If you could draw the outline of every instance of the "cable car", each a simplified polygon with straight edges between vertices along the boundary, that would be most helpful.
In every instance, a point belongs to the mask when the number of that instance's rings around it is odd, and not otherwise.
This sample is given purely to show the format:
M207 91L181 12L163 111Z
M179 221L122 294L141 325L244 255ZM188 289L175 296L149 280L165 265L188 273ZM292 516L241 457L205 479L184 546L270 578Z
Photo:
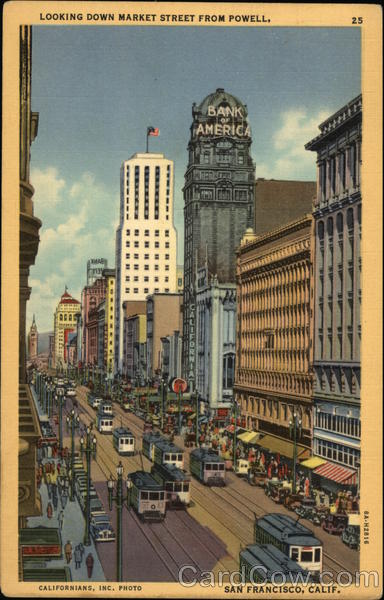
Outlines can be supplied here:
M130 474L132 485L130 492L130 504L142 520L149 521L160 521L164 520L166 508L165 493L162 485L157 482L150 474L143 471L137 471Z
M183 451L177 446L171 442L169 442L166 440L162 440L154 443L154 463L168 465L172 464L181 469L183 468L184 464L184 458Z
M313 576L317 578L322 568L322 542L314 536L314 533L309 529L289 516L278 513L267 514L255 520L254 531L254 540L256 544L272 544L278 548L289 558L296 562L304 569L310 571Z
M255 544L249 545L239 553L239 569L241 573L244 569L246 583L256 584L273 582L273 584L290 583L306 583L313 580L308 570L304 570L297 562L291 559L279 549L275 546L271 544Z
M163 437L160 432L150 432L143 435L142 441L142 451L143 455L147 457L150 461L154 462L154 444L161 440L166 442L166 438Z
M208 485L225 486L225 463L224 459L218 456L218 454L209 449L198 448L192 451L190 455L190 470L192 474L204 484Z
M151 470L151 475L164 487L166 500L166 504L167 508L182 509L190 505L190 477L183 471L173 465L165 465L155 464Z
M123 427L120 427L113 430L113 445L114 447L120 455L131 455L131 456L135 454L135 438L131 431L127 428Z
M113 419L111 416L99 415L97 417L97 428L100 433L107 434L112 434L113 432Z

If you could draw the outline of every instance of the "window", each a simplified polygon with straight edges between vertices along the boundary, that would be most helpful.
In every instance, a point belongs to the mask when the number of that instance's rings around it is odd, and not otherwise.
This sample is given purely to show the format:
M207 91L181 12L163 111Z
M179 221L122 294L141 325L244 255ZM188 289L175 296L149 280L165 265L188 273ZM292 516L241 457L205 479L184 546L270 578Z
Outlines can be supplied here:
M137 248L139 247L139 242L137 241L134 242L134 247Z
M149 288L144 288L144 293L148 294L149 292Z
M311 551L302 551L301 554L301 562L312 562L313 560L313 552Z
M202 199L211 200L213 197L213 191L211 190L202 189L200 193L201 200Z
M126 241L126 247L130 247L130 241Z
M126 235L128 235L129 237L130 233L130 229L127 229L126 231Z
M148 282L149 281L149 277L148 276L144 276L144 282Z
M165 230L165 237L169 237L169 230Z
M155 293L159 293L159 288L155 288L154 292L155 290Z
M134 280L135 282L139 281L139 277L138 276L134 276Z
M148 492L142 491L141 490L140 495L141 499L144 500L148 500Z
M168 293L169 293L169 288L165 288L165 292Z
M210 160L210 155L209 151L204 151L203 156L203 163L205 164L209 164Z
M296 562L298 561L299 555L299 549L294 547L292 547L291 550L291 559Z
M125 293L130 293L130 288L125 288Z
M238 155L238 163L239 165L243 165L244 163L244 154L240 153Z
M144 246L146 247L144 248L149 248L149 241L145 241Z
M134 255L134 259L139 259L139 254L135 253Z
M133 292L136 294L137 294L139 290L137 289L139 288L134 288Z
M321 558L321 550L320 548L316 548L315 551L315 555L314 562L320 562Z
M164 269L165 267L165 271L169 271L169 265L165 265Z
M139 230L137 229L135 229L134 234L136 236L140 235L139 234Z
M167 276L166 276L164 281L167 282L169 281L169 277Z
M169 242L165 242L165 248L169 248L170 247Z
M169 254L165 254L165 259L168 260L169 260Z
M134 270L138 270L139 269L139 265L138 264L134 264Z
M149 258L149 254L144 254L144 259L148 260Z
M144 270L149 270L149 265L147 264L144 265Z
M155 231L154 234L155 232L155 237L159 237L159 230L155 230Z
M126 253L125 257L127 258L125 259L129 259L130 257L130 253Z
M159 258L159 254L155 254L154 257L155 260L158 260Z
M126 276L125 279L126 282L129 282L130 280L130 276Z
M235 355L233 353L224 355L223 360L223 389L233 388L234 378Z
M129 270L130 268L130 264L126 264L125 267L126 270Z
M159 242L157 241L155 241L155 248L159 248Z

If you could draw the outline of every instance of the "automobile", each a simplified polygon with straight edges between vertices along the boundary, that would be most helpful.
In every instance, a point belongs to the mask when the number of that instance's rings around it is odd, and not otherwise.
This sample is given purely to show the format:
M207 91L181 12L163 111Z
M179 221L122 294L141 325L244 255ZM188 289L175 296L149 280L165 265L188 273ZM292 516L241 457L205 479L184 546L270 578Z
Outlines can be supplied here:
M241 458L240 458L236 460L236 465L234 470L237 476L241 477L242 476L247 476L249 468L249 461L245 459Z
M344 530L341 535L341 539L345 544L354 549L358 549L360 545L360 525L348 525Z
M108 515L103 511L94 512L91 516L90 525L90 532L93 537L95 542L100 542L115 541L115 534L111 526L110 520Z
M341 535L344 530L348 524L348 516L344 514L340 514L336 513L337 514L331 514L326 517L322 524L323 530L332 535Z

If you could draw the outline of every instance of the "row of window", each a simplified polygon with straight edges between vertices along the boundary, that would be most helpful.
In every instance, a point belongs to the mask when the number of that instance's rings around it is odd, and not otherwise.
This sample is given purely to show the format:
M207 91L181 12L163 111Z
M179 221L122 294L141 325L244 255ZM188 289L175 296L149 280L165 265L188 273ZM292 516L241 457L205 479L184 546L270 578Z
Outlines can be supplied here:
M359 419L338 415L334 415L327 413L320 412L315 414L315 426L327 430L347 435L356 438L360 438L361 434L361 423Z
M133 231L133 235L136 236L142 235L142 230L141 233L139 229L134 229L136 230L132 230ZM152 232L154 233L155 237L159 237L161 231L157 229ZM144 236L148 237L149 235L150 237L150 230L146 229L145 231L144 229ZM164 232L165 237L169 237L169 231L167 228ZM131 235L131 230L127 229L126 231L126 235L129 236Z
M76 321L76 317L75 313L59 313L59 320L62 321Z
M137 294L139 293L139 289L137 288L133 288L132 293ZM148 294L150 293L149 288L144 288L143 291L143 293ZM131 288L125 288L125 293L129 294L130 292L131 294ZM155 288L154 291L155 293L159 293L160 291L160 289L159 288ZM170 289L169 288L165 288L164 291L165 293L169 293L170 291Z
M153 265L153 270L157 271L159 270L159 266L160 265L157 264ZM149 266L148 264L144 264L144 270L148 271L149 269L150 271ZM138 264L134 264L133 267L134 270L139 270L139 266ZM169 265L164 265L164 267L163 267L165 271L169 271ZM130 264L126 264L125 267L126 270L130 270Z
M138 282L139 280L139 276L134 276L133 279L134 282ZM149 276L144 276L143 280L145 281L143 282L149 282ZM169 277L167 276L164 278L164 282L167 283L169 282ZM130 276L126 276L125 279L126 282L128 282L131 280ZM157 276L154 277L154 282L159 282L159 277Z
M149 260L150 258L150 255L147 253L143 255L144 260ZM137 260L138 259L140 258L138 253L134 253L132 257ZM158 260L159 260L159 254L154 254L154 256L150 259ZM125 254L126 259L130 259L131 257L130 253L126 253L126 256ZM168 253L164 255L165 260L169 260L169 255Z
M347 466L358 467L358 463L360 462L360 454L359 450L325 440L314 438L314 448L315 454L324 458L336 461Z
M150 248L150 243L149 241L145 241L144 244L144 248ZM160 242L159 241L155 241L154 243L154 247L157 248L161 247L160 246ZM139 240L134 242L134 247L137 248L141 247L140 246ZM168 242L169 241L165 242L165 248L169 248L170 247L170 243ZM127 240L126 243L126 247L130 247L131 242L129 241L131 240Z

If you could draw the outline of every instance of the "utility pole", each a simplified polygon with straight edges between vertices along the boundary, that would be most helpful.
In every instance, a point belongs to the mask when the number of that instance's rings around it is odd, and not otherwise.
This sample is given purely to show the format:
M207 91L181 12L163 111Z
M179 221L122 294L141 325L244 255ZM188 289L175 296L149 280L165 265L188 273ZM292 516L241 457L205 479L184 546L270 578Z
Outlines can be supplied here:
M67 415L67 431L70 426L71 432L71 468L70 491L70 502L74 501L74 468L75 446L74 440L75 436L75 431L79 426L80 420L78 414L77 415L72 407L69 415Z
M115 503L117 511L117 540L116 549L117 553L116 558L116 581L122 581L122 510L125 505L128 511L129 509L130 490L132 486L132 481L128 476L126 480L127 495L123 496L123 468L121 460L116 468L117 474L116 494L114 496L113 494L115 486L114 481L111 474L107 483L109 504L109 510L112 510L112 504Z
M292 494L296 494L296 472L297 450L297 438L301 438L302 426L302 421L298 416L296 412L293 412L293 418L289 422L290 437L293 438L294 447L293 452L293 468L292 489Z

